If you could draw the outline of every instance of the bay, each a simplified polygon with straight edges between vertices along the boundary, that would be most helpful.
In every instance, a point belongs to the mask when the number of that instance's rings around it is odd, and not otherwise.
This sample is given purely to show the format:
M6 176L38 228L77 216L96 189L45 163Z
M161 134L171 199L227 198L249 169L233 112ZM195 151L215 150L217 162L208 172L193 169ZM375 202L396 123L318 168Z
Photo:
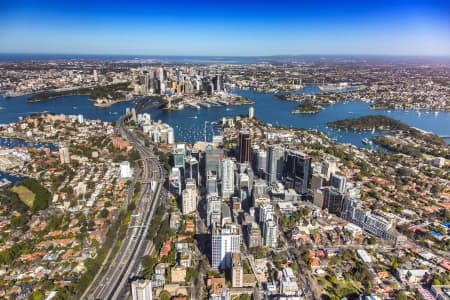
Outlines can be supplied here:
M273 93L259 92L251 90L233 89L232 92L248 98L254 101L254 105L224 106L196 109L187 106L185 109L172 111L161 109L153 109L149 111L153 120L160 120L169 124L174 127L176 140L191 142L204 139L205 121L206 125L207 140L211 139L212 135L218 133L218 127L210 123L219 121L222 117L233 117L239 115L246 115L250 106L254 107L256 117L265 122L281 126L314 129L320 130L328 133L330 137L341 143L351 143L360 147L369 147L360 141L364 138L372 138L372 132L361 132L349 130L337 130L326 126L327 122L348 118L358 117L371 114L376 114L390 116L412 126L444 136L450 135L450 112L440 112L436 114L431 111L420 111L422 112L399 110L369 110L369 103L360 101L344 102L326 106L318 114L291 114L298 104L294 102L278 100ZM6 123L15 122L18 118L35 113L51 112L76 115L80 114L89 119L98 119L106 121L115 121L124 112L126 107L132 107L137 103L133 101L116 103L109 107L95 107L85 94L76 96L66 96L39 102L30 103L26 101L27 96L23 96L5 99L0 95L0 123ZM317 86L307 86L298 93L315 93L320 92ZM386 134L378 131L373 135Z

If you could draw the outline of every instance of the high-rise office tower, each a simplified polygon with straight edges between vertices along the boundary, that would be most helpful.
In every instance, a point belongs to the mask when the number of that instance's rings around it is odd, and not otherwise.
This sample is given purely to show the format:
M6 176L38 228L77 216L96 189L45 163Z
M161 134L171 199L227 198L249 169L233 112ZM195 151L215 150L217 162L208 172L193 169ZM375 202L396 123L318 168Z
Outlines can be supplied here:
M311 178L311 188L312 192L323 187L327 181L324 176L320 174L314 173Z
M182 187L182 176L180 169L181 170L182 169L173 167L169 175L169 190L174 193L178 195L181 195Z
M278 232L278 228L276 223L272 220L269 220L263 224L264 245L265 246L275 248L277 247Z
M217 176L217 175L212 172L210 172L207 174L206 183L207 193L210 194L218 194L218 186L217 181L218 183Z
M216 225L220 225L221 223L221 199L216 195L210 195L208 196L207 197L207 225L209 228Z
M158 70L158 76L157 76L159 81L162 82L164 81L164 69L161 67L159 67Z
M278 146L272 146L268 148L267 153L267 167L268 179L269 183L272 183L278 180L281 180L283 172L284 166L284 149Z
M249 131L241 131L239 134L239 162L242 163L247 162L251 162L251 146L252 140Z
M253 187L253 194L256 195L266 195L268 191L268 187L266 182L264 180L258 179L256 180L255 181Z
M310 179L312 174L311 165L311 158L307 155L298 151L288 151L287 155L285 167L287 180L290 183L297 193L302 194L307 194L310 183Z
M232 253L240 253L240 244L241 238L239 228L236 224L227 224L221 228L213 228L212 235L212 268L216 269L221 268L231 268L231 257Z
M344 197L345 196L336 189L332 187L325 187L323 191L324 199L323 204L324 202L323 207L324 209L328 209L328 212L333 214L340 215L342 209Z
M232 253L232 270L231 275L232 287L238 288L243 286L243 269L242 258L240 253Z
M330 159L326 159L322 164L321 174L325 177L327 181L330 180L331 173L332 174L336 172L337 164L337 162L335 158L328 158Z
M346 189L346 177L342 175L334 174L331 175L330 185L334 187L341 193L345 193Z
M259 174L261 178L265 178L267 173L267 151L261 150L260 149L257 153L257 171Z
M131 283L132 297L133 300L152 300L152 285L150 280L136 280Z
M223 168L222 177L222 196L225 198L229 198L234 192L234 162L230 159L225 159L222 164Z
M220 152L219 148L216 148L211 145L208 145L205 150L205 158L206 162L205 171L206 173L211 172L219 176L220 172Z
M186 177L191 179L195 181L195 184L198 185L200 184L199 179L199 164L198 160L194 157L190 157L188 161L187 162L187 173L188 173Z
M224 87L223 76L219 74L217 74L212 80L213 85L214 87L214 91L216 92L220 92L224 90Z
M261 231L259 225L255 222L251 221L246 227L246 240L248 248L252 248L261 246L262 242L261 235Z
M173 152L174 166L175 167L184 169L185 165L185 155L186 149L184 144L177 144L176 147Z
M273 208L272 204L264 203L266 204L262 204L259 208L259 220L260 224L263 224L270 220L274 220L275 216L274 208Z
M149 75L147 71L144 71L144 95L146 96L148 95L149 85Z
M189 214L196 211L197 207L197 203L198 195L196 184L193 179L187 179L186 183L186 187L184 191L183 189L182 196L182 212L184 215Z

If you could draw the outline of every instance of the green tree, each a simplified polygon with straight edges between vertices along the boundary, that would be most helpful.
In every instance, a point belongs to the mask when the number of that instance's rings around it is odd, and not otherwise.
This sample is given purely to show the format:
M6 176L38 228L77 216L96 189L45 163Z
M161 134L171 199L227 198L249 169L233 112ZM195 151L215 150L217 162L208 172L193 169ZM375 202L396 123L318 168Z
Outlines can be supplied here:
M170 300L171 298L171 297L170 293L166 290L162 290L159 295L160 299L163 300Z
M41 291L36 291L31 295L31 299L34 300L40 300L45 298L45 296L43 292Z
M396 292L394 299L397 300L407 300L408 298L408 297L405 291L400 291Z
M100 214L101 218L105 218L109 215L109 211L105 208L101 210Z

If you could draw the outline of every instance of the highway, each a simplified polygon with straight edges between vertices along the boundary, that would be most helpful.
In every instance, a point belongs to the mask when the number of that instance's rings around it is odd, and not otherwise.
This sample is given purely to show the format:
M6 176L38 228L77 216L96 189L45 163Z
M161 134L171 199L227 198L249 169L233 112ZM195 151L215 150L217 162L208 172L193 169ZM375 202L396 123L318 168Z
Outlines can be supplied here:
M160 163L158 157L153 155L153 149L145 147L135 134L125 127L124 123L128 116L122 116L116 123L117 129L123 137L130 141L134 148L140 153L142 165L141 190L138 197L135 210L130 221L126 236L123 240L121 247L106 271L95 278L91 285L87 290L84 299L122 299L128 290L129 284L128 279L136 275L140 266L141 259L147 247L147 241L146 237L150 223L157 208L159 203L163 200L167 198L166 191L163 185L166 177L165 172Z

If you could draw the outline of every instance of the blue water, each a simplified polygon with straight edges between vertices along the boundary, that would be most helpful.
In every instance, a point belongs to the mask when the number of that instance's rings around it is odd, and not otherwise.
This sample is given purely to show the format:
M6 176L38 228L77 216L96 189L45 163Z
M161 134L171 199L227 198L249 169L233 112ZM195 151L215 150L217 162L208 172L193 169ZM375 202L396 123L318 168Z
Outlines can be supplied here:
M369 139L373 136L371 132L363 132L348 130L337 130L326 126L327 122L348 118L358 117L370 114L378 114L393 117L412 126L441 135L450 135L450 112L441 112L437 115L432 112L421 112L420 116L414 111L392 110L389 114L388 110L369 110L369 103L360 101L343 103L325 106L323 110L316 114L294 114L290 112L297 107L298 103L276 99L272 93L257 92L250 90L235 90L234 92L254 101L255 117L265 122L281 126L314 129L320 130L328 133L330 137L341 143L351 143L360 147L370 147L360 142L365 137ZM181 111L156 110L151 112L153 119L159 119L174 126L177 139L188 141L203 140L203 135L205 121L213 122L223 117L230 117L238 115L247 114L249 105L241 106L216 107L196 109L188 107ZM316 86L307 86L305 91L314 93L318 90ZM214 128L207 123L207 138L211 136ZM375 131L374 135L386 134L383 132Z
M14 175L10 174L0 171L0 180L3 180L1 179L6 178L8 180L13 184L24 179L24 177Z
M15 122L20 117L26 116L35 113L40 113L49 112L75 115L82 114L85 118L92 119L98 119L106 121L116 121L120 115L124 113L126 107L132 107L136 104L133 101L129 102L120 102L108 107L95 107L86 95L68 96L62 97L39 102L34 102L30 103L25 100L30 96L25 95L20 97L8 98L0 97L0 124Z
M7 148L20 147L37 147L48 148L52 150L54 150L58 148L57 146L51 143L35 143L24 140L23 139L9 138L0 137L0 148L3 147Z
M298 103L275 99L274 94L247 90L236 90L232 92L254 100L255 116L265 122L288 127L316 129L327 132L331 137L342 143L351 143L357 146L366 147L360 140L365 137L372 138L371 132L356 132L349 130L337 130L326 126L327 122L345 118L358 117L370 114L378 114L393 117L412 126L441 135L450 136L450 112L441 112L437 115L431 112L422 111L420 117L415 111L393 110L369 110L369 103L358 101L354 102L340 103L324 107L322 111L316 114L290 114L296 107ZM28 103L25 96L5 99L0 96L0 124L14 122L21 116L25 116L34 113L51 112L69 114L83 114L86 119L100 119L106 121L116 121L118 116L124 113L126 107L133 107L135 102L121 102L105 108L95 107L87 96L79 96L67 96L40 102ZM151 110L152 119L165 121L175 128L175 139L182 141L190 141L203 140L205 123L207 120L207 139L210 140L212 135L218 133L218 128L210 123L219 120L223 117L230 117L248 113L249 105L236 106L203 108L199 110L187 107L183 110L171 111L156 109ZM314 93L319 92L318 86L306 86L302 92ZM375 135L384 133L375 131Z

